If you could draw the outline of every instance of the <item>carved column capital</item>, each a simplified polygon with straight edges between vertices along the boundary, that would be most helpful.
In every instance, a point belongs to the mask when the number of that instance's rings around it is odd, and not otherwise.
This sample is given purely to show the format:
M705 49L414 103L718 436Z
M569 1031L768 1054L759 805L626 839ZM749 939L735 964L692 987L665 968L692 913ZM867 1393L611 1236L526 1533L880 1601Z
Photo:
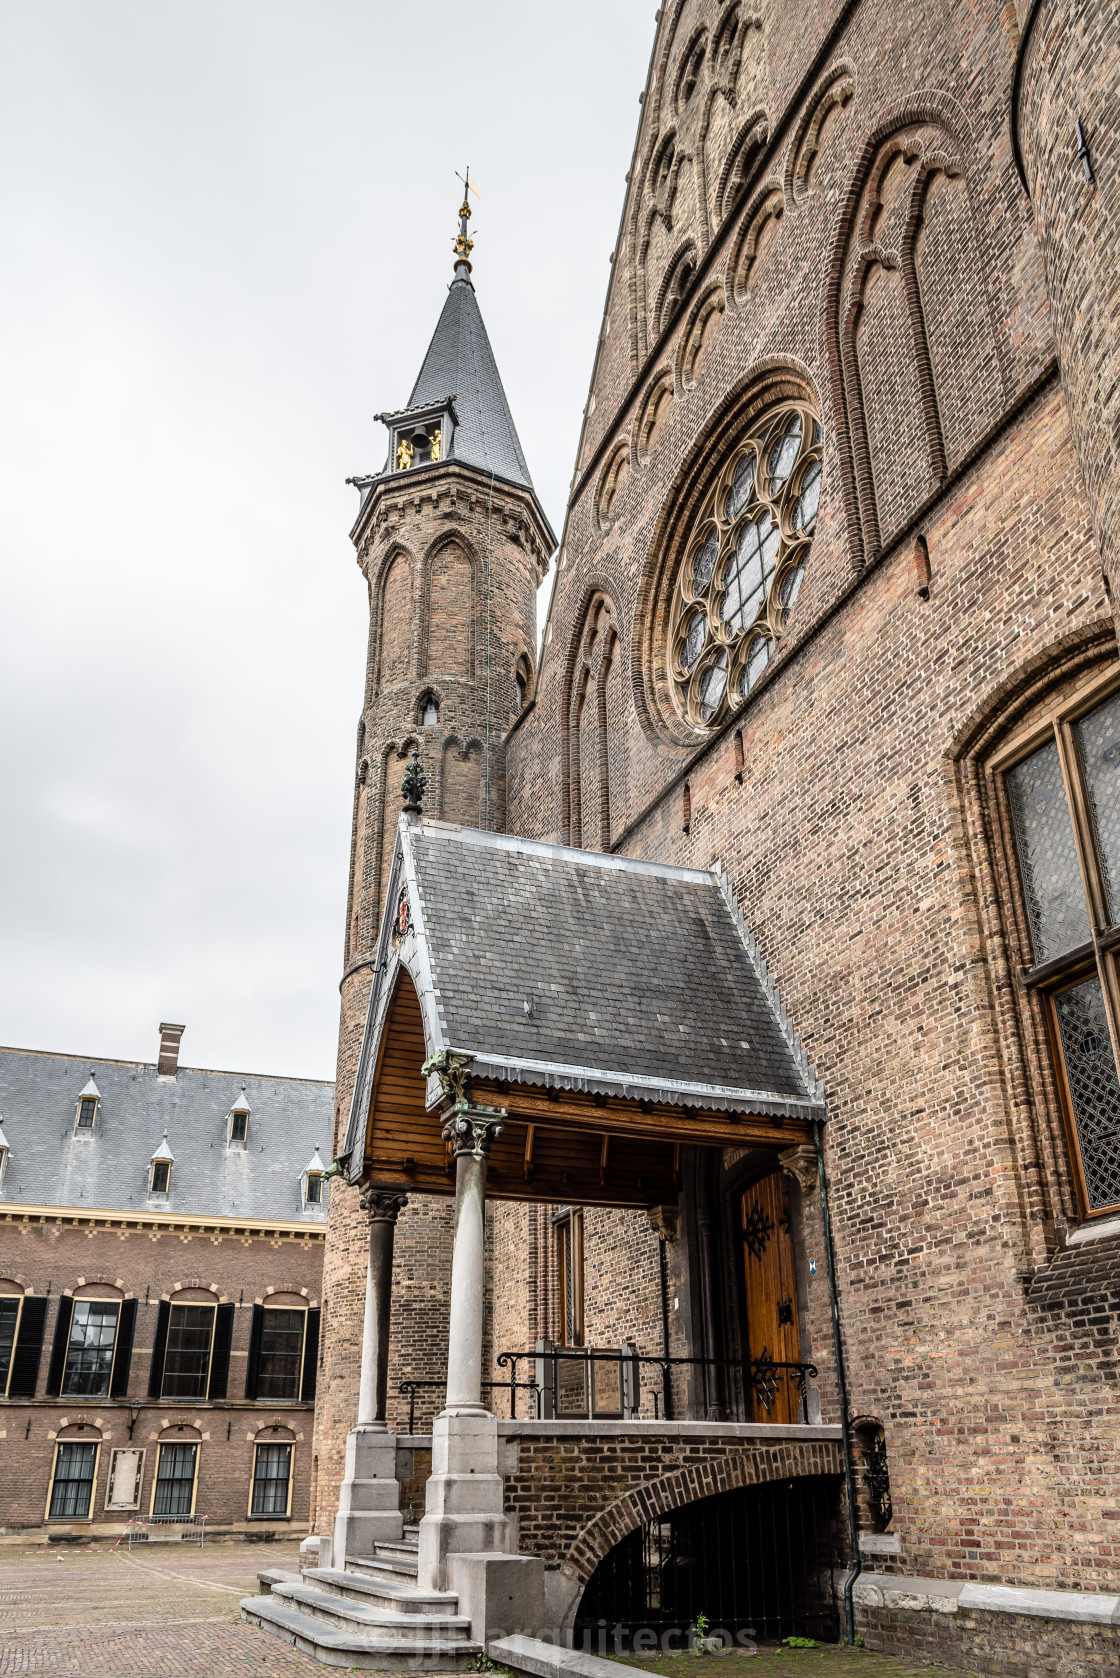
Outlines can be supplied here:
M444 1095L457 1105L469 1105L471 1100L469 1069L474 1059L473 1054L452 1049L442 1049L423 1063L421 1072L424 1077L429 1077L434 1073L438 1076Z
M462 1103L453 1108L442 1129L443 1139L450 1143L455 1157L468 1154L479 1160L486 1159L495 1139L502 1134L507 1113L504 1109L480 1107Z
M812 1193L818 1186L819 1180L816 1150L808 1144L802 1144L784 1151L778 1156L781 1168L796 1180L804 1193Z
M666 1205L647 1207L647 1215L651 1226L662 1241L674 1242L679 1236L679 1211L676 1206Z
M380 1223L395 1224L400 1213L408 1203L408 1196L404 1192L367 1185L360 1190L359 1205L371 1224Z

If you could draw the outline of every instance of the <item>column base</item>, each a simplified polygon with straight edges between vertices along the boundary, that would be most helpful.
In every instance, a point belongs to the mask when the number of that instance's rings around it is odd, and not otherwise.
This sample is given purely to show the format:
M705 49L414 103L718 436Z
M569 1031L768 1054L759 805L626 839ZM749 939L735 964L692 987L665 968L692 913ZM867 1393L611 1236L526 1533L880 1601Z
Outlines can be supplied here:
M426 1486L426 1511L419 1527L418 1583L422 1590L448 1590L448 1557L459 1553L509 1553L512 1548L512 1524L503 1511L505 1482L497 1470L498 1448L497 1419L488 1412L462 1406L438 1415L433 1423L432 1472Z
M372 1556L376 1542L397 1542L403 1537L403 1518L399 1509L400 1487L396 1475L396 1434L378 1424L355 1428L347 1437L345 1471L333 1533L332 1566L344 1569L347 1557Z

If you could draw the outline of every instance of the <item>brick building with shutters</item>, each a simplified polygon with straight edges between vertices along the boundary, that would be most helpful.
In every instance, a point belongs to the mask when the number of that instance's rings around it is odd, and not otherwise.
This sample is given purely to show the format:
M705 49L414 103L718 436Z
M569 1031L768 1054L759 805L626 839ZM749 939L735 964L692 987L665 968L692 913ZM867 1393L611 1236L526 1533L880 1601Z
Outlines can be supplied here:
M305 1530L312 1478L312 1419L318 1357L322 1260L328 1193L322 1156L329 1146L333 1091L331 1083L193 1069L178 1065L181 1026L164 1025L157 1063L138 1063L0 1048L0 1535L9 1540L117 1537L130 1518L205 1518L206 1531L259 1538Z

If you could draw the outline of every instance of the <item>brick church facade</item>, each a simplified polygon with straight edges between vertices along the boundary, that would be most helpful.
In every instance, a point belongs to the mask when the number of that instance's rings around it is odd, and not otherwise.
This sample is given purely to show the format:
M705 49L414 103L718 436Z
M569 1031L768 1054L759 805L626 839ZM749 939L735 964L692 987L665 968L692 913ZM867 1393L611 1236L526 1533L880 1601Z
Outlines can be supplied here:
M541 1559L555 1629L626 1619L619 1555L654 1572L687 1544L687 1512L794 1487L829 1559L837 1630L988 1673L1104 1670L1117 1656L1117 1313L1120 1309L1120 679L1114 601L1120 578L1120 343L1116 337L1120 52L1115 9L1041 1L902 9L862 0L822 7L675 0L661 9L560 542L538 504L481 321L464 215L447 303L408 407L390 415L386 468L363 479L354 539L371 606L367 683L358 742L333 1146L344 1162L328 1222L312 1531L328 1538L348 1475L375 1270L370 1218L394 1224L385 1421L399 1434L403 1513L426 1507L422 1473L446 1397L457 1143L429 1152L424 1125L468 1107L506 1115L490 1153L481 1375L498 1427L505 1546ZM727 1001L756 985L789 1051L763 1082ZM552 937L506 937L506 922L562 885ZM533 601L555 545L557 577L538 658ZM489 946L468 887L475 866L502 934ZM682 971L710 1017L664 1014ZM583 1024L567 1026L572 949L586 971ZM401 774L414 755L427 785L402 819ZM458 899L435 861L458 848L465 883Z

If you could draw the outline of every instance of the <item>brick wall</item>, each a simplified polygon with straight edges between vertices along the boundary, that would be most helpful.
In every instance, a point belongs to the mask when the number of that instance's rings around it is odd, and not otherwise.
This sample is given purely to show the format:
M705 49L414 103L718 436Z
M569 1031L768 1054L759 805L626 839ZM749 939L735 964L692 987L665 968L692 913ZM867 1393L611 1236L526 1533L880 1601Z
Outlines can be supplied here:
M43 1526L57 1436L102 1440L91 1518L96 1528L118 1534L128 1515L104 1510L111 1450L139 1446L147 1451L139 1514L148 1512L159 1439L196 1440L199 1444L196 1508L212 1525L260 1535L265 1527L289 1534L306 1531L312 1475L312 1404L244 1399L253 1304L279 1294L319 1306L324 1245L322 1235L298 1236L193 1231L187 1226L138 1228L122 1219L112 1227L71 1214L51 1219L13 1211L0 1225L0 1276L48 1302L35 1401L5 1400L0 1426L0 1503L6 1532ZM136 1323L127 1394L117 1399L45 1395L60 1298L77 1290L88 1296L136 1300ZM234 1320L226 1400L208 1403L147 1397L158 1303L176 1299L233 1304ZM291 1519L271 1518L265 1523L247 1520L254 1442L291 1440L294 1444Z
M800 1476L839 1475L842 1471L839 1443L826 1438L791 1441L749 1441L730 1431L722 1435L716 1427L683 1429L658 1434L627 1432L623 1426L580 1431L577 1423L559 1424L551 1435L548 1423L537 1424L533 1432L503 1422L499 1434L516 1445L516 1467L506 1476L505 1511L517 1517L520 1549L561 1568L568 1577L586 1582L604 1555L637 1526L670 1509L735 1487Z

